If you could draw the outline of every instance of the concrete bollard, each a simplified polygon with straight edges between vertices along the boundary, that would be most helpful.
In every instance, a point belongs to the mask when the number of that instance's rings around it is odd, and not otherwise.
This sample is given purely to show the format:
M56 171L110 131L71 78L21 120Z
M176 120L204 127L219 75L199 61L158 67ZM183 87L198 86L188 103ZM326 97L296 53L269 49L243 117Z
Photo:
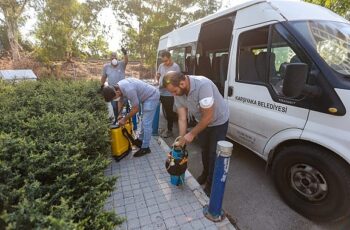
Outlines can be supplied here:
M232 153L233 145L232 143L225 141L218 141L217 146L217 152L216 150L217 155L216 159L215 164L213 179L210 198L209 205L204 206L203 212L206 218L214 222L219 222L221 221L226 217L222 209L222 201L223 201L226 179L229 167L230 159Z

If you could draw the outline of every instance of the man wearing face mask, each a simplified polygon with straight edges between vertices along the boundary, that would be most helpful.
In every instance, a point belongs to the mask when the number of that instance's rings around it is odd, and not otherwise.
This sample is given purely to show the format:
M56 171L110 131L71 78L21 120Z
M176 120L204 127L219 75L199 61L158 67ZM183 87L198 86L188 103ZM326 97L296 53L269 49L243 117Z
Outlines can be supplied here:
M111 55L111 61L108 63L104 65L101 80L101 89L102 89L107 79L108 85L113 86L117 85L117 84L120 80L125 79L125 72L126 66L128 63L127 49L123 48L121 50L124 56L124 60L120 61L121 60L117 60L117 55L114 51ZM115 118L117 118L118 114L118 109L116 101L112 100L111 103L112 105Z
M102 94L107 102L114 100L118 100L118 105L120 110L125 100L129 100L132 106L131 111L118 121L119 125L123 125L133 116L139 111L139 104L141 104L143 112L142 115L141 131L139 137L136 141L136 146L141 147L134 155L134 157L140 157L147 154L151 152L149 147L152 133L152 123L159 101L159 94L158 90L154 87L140 80L133 78L128 78L120 81L117 85L109 86L105 86L102 90Z

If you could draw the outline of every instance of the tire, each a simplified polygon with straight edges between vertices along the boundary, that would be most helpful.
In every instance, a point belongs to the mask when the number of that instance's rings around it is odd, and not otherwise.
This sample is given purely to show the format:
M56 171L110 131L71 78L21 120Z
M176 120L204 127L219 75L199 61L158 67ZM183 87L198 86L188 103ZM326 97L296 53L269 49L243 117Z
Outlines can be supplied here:
M342 219L350 215L350 196L348 195L350 191L350 174L349 165L332 155L332 153L321 147L312 145L298 145L284 148L277 155L273 162L272 169L272 174L275 185L281 196L288 205L296 211L307 218L316 221L334 221Z

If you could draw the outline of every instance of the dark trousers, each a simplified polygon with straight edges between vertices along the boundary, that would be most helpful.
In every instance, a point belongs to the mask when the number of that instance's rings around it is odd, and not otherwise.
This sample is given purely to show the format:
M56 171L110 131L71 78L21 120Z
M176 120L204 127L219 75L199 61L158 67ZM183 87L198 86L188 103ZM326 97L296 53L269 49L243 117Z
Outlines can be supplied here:
M167 129L170 131L172 131L173 125L174 120L175 122L175 114L173 110L174 101L174 97L172 96L160 96L160 100L164 109L165 114L167 122Z
M210 187L212 182L213 176L216 157L216 152L217 142L225 139L228 128L228 121L223 124L218 126L208 127L201 132L199 133L198 137L201 148L202 153L203 173L207 175L207 183Z

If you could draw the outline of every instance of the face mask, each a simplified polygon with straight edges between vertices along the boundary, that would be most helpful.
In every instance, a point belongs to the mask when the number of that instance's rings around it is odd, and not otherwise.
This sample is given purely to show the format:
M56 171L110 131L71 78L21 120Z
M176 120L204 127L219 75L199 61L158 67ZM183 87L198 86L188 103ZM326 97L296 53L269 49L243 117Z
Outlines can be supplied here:
M111 63L113 63L111 64L115 66L119 63L118 62L116 59L112 59Z
M121 97L117 97L119 98L112 99L115 101L119 101Z

